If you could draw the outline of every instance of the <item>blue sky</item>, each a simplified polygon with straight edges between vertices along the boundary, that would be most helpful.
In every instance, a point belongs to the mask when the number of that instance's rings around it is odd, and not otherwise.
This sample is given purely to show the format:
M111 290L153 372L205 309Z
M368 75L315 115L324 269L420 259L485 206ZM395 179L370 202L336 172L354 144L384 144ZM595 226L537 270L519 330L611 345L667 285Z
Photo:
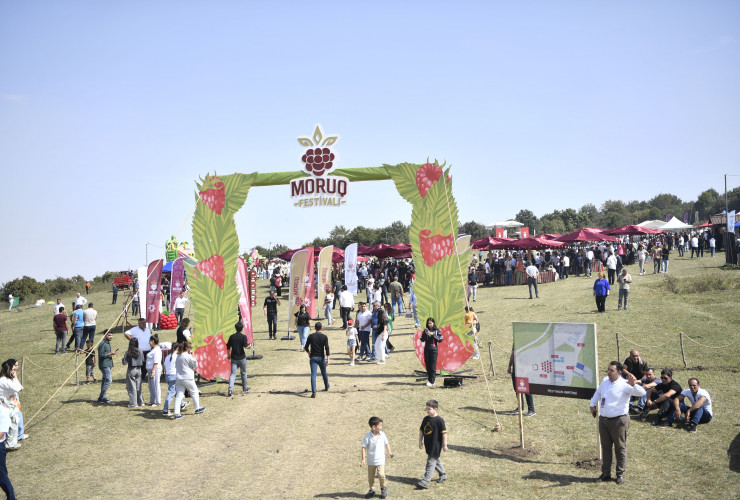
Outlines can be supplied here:
M740 175L740 1L716 1L340 2L157 1L103 2L62 0L0 3L0 162L5 186L0 201L5 230L0 249L0 283L25 274L41 279L80 274L86 277L145 264L145 242L160 246L185 223L179 239L188 240L195 179L207 173L300 171L298 136L310 134L316 122L341 138L336 147L343 168L425 161L427 157L450 163L461 221L493 222L529 208L537 215L612 199L646 200L665 192L693 201L706 188L724 189L724 173ZM254 188L236 221L242 249L279 242L292 247L328 233L334 225L380 227L397 220L409 223L411 207L399 197L390 181L352 184L350 200L343 208L298 209L289 203L289 186ZM740 177L729 177L729 188L740 186ZM150 258L162 250L150 245ZM156 219L145 224L145 212Z

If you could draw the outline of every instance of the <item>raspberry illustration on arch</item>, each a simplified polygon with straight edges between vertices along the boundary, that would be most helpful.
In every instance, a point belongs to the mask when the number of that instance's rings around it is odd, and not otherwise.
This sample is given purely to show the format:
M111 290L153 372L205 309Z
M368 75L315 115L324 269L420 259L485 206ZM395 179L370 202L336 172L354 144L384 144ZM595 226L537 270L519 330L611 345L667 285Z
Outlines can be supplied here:
M438 346L437 369L446 370L450 372L456 372L474 353L474 348L469 340L465 340L464 344L460 337L452 331L451 327L448 323L442 330L443 341ZM421 342L421 337L423 330L418 330L413 337L415 352L423 367L426 369L426 365L424 357L424 343Z
M416 184L422 199L425 198L432 186L439 180L443 173L443 169L442 168L445 164L441 166L436 163L428 163L427 159L427 163L419 167L416 173ZM447 182L449 183L450 179L447 175Z
M317 123L314 133L311 137L299 137L298 142L303 146L307 147L301 158L305 171L315 176L321 176L333 170L338 159L338 155L329 147L335 144L338 140L340 136L325 136L322 129L321 125Z
M419 231L420 249L424 263L430 267L438 261L447 256L455 254L454 239L452 234L445 236L438 234L431 237L431 230L427 229Z
M199 189L199 196L201 200L207 206L217 215L221 215L225 204L226 195L225 190L225 185L222 181L220 177L214 174L213 176L206 176L206 177Z

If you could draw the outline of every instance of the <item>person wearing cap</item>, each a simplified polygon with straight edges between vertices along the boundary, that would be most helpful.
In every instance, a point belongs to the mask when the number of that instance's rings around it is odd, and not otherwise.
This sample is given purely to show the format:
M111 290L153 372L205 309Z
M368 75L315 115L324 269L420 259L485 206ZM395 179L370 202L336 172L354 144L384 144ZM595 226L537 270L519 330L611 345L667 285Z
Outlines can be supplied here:
M351 359L349 366L354 366L355 356L356 349L359 343L358 333L356 328L354 326L354 322L352 319L348 319L348 326L346 330L347 342L347 353Z

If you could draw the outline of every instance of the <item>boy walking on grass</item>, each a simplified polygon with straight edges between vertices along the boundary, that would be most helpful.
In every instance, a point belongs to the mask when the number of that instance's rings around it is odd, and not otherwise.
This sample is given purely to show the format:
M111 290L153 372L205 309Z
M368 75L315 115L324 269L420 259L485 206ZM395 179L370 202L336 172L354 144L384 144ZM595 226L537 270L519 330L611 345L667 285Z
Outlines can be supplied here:
M417 483L417 486L423 489L427 489L436 469L439 474L438 483L444 482L447 478L445 470L440 458L441 451L448 451L447 442L447 432L444 420L438 414L438 402L435 400L429 400L426 404L426 411L427 415L422 421L419 434L419 448L426 450L427 456L426 469L423 479Z
M381 498L387 498L387 490L385 485L386 479L384 467L385 463L385 452L386 450L392 459L394 457L387 437L382 430L383 420L374 416L369 419L370 432L366 434L362 442L362 455L361 466L368 465L368 474L369 490L365 497L372 498L375 494L374 488L375 475L377 470L381 491Z
M90 383L90 376L93 382L97 382L94 373L94 369L96 365L96 358L95 353L93 349L93 340L86 340L86 348L84 351L85 356L86 376L86 383Z

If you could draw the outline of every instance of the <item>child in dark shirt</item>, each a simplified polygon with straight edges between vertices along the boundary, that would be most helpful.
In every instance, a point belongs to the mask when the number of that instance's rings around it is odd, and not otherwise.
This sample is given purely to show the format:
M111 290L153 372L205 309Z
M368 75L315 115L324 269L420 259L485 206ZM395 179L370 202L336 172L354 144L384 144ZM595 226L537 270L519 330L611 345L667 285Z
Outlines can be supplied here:
M84 351L85 356L86 376L86 383L90 383L90 378L92 376L93 382L97 382L94 373L94 369L96 365L96 357L93 348L91 340L87 340L86 344L86 348Z
M447 442L447 432L444 420L438 414L438 402L435 400L429 400L426 404L426 411L427 415L422 421L419 434L419 449L426 449L427 457L426 470L423 478L417 483L418 487L425 489L428 488L435 470L439 473L438 483L444 482L447 478L445 470L440 458L441 451L448 451Z

